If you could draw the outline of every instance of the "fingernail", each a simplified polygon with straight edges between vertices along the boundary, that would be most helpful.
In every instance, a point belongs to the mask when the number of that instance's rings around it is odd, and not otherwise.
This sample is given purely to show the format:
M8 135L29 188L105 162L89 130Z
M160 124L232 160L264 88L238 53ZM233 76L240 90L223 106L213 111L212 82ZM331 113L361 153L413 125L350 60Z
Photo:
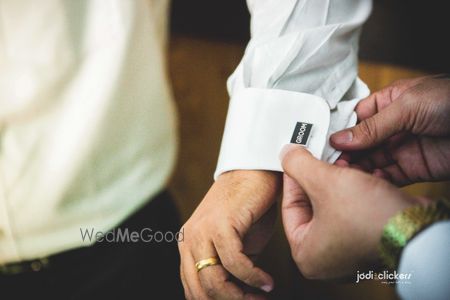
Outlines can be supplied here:
M271 285L264 285L261 287L261 291L262 290L266 292L271 292L273 288Z
M286 144L286 146L285 144L279 154L279 158L281 162L282 161L287 153L299 147L303 147L297 144Z
M353 138L353 134L352 131L348 130L344 130L344 131L339 132L332 135L331 138L332 142L336 144L346 144L351 142Z

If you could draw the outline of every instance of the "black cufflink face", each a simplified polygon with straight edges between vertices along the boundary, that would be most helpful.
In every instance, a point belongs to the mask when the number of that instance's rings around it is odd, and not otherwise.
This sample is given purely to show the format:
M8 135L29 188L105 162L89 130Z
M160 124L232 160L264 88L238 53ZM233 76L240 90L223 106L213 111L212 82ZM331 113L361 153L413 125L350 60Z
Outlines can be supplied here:
M291 143L306 146L310 136L311 131L313 124L302 122L297 122L291 139Z

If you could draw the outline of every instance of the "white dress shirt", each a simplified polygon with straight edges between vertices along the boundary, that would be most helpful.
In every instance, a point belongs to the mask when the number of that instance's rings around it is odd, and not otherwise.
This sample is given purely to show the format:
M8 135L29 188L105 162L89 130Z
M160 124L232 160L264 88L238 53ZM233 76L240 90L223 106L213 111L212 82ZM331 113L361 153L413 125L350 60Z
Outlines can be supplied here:
M278 155L282 147L299 133L295 130L297 123L306 123L313 125L307 140L308 149L318 158L331 162L337 159L340 154L328 145L328 136L335 132L357 123L354 108L358 101L369 94L368 87L357 78L358 44L361 27L369 15L372 5L371 0L247 0L252 17L251 26L251 38L241 62L228 82L228 88L231 98L220 155L215 177L224 172L235 169L256 169L282 171Z

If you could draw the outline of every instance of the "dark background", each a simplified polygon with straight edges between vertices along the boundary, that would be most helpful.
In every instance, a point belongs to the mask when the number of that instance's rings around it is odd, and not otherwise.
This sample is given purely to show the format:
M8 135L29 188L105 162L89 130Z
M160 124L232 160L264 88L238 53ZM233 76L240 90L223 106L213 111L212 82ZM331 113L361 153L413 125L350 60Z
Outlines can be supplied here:
M372 15L364 27L361 39L360 58L366 60L376 62L386 63L433 72L450 73L450 60L448 56L450 52L449 33L449 17L448 1L430 0L426 1L410 0L375 0ZM243 43L249 39L249 15L245 0L227 0L223 1L215 0L173 0L172 7L172 33L177 34L197 36Z

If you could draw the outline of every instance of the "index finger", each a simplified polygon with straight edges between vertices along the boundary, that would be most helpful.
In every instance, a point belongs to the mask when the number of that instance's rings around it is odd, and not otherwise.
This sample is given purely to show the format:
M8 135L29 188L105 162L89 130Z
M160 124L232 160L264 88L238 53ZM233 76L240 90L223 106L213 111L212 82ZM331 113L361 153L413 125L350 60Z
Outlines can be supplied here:
M260 268L256 266L253 262L247 255L242 252L244 248L242 243L241 238L235 230L231 229L226 231L226 238L218 236L214 240L215 246L223 265L223 267L235 277L249 286L252 287L258 288L265 292L270 292L273 288L274 283L270 275L265 272Z

